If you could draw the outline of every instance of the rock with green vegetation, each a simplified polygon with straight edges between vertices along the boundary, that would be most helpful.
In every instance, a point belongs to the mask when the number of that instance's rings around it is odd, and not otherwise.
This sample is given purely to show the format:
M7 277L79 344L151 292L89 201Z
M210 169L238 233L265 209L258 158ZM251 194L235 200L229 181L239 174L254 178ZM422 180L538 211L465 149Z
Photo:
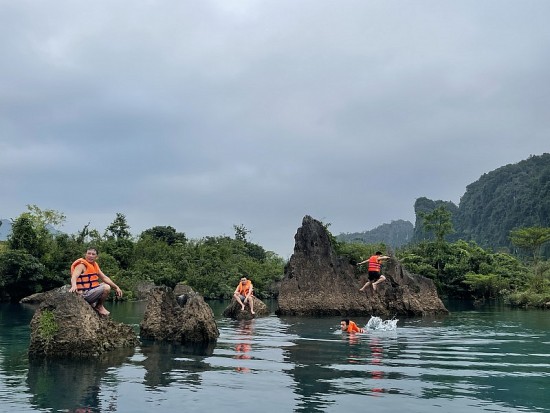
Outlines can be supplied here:
M101 316L81 297L75 294L58 291L43 296L42 303L35 313L30 324L31 335L29 349L29 357L66 358L76 357L80 358L97 357L109 351L119 348L134 348L139 342L136 334L131 326L115 322L108 317Z
M376 293L369 287L366 293L358 291L366 280L356 278L355 268L347 257L338 256L331 240L331 235L323 224L307 215L296 233L294 252L286 268L279 293L277 315L323 315L342 316L355 315L364 316L425 315L444 314L448 312L438 295L433 281L423 276L408 273L393 256L384 267L382 272L386 277L386 281L378 285Z

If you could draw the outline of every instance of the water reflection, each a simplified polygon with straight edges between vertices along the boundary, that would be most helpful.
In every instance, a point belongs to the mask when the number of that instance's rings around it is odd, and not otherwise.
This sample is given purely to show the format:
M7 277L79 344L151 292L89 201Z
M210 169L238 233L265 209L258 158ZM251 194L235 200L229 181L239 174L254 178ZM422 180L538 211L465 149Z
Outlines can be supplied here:
M235 338L238 342L235 346L235 353L234 358L240 360L250 360L251 358L250 353L252 349L253 336L254 332L254 320L242 320L238 325ZM236 371L243 373L248 373L252 370L245 366L236 366Z
M371 358L370 363L373 367L371 370L371 375L372 379L377 380L383 380L385 375L384 372L380 367L383 365L383 356L384 350L380 338L373 336L369 337L369 345L371 352ZM386 390L382 387L380 381L378 384L374 383L372 388L371 386L371 391L377 393L382 393Z
M204 344L189 344L154 342L146 342L142 344L141 350L145 358L142 363L146 371L144 378L144 383L148 388L153 389L160 387L166 387L175 382L180 382L195 386L200 386L201 382L201 373L210 369L210 365L202 360L213 353L216 343L212 342Z
M52 360L42 359L29 361L29 368L27 378L28 388L32 395L31 404L36 408L54 411L75 412L94 412L117 411L117 386L112 386L113 392L110 396L106 405L102 405L101 400L105 400L104 394L101 398L101 382L108 374L109 369L119 367L133 354L134 349L118 349L96 359L76 360Z
M341 348L339 344L340 340L337 335L333 340L318 340L319 334L318 330L324 330L325 336L328 330L340 330L339 322L325 323L323 319L284 317L280 319L287 325L288 333L295 335L297 338L294 346L287 348L285 352L285 363L295 367L288 370L294 381L294 392L299 397L295 412L323 412L334 402L327 399L327 395L333 394L336 390L332 381L334 377L334 371L331 367L331 362L344 359L357 358L359 354L342 354ZM341 335L349 340L349 335Z
M239 405L239 411L287 412L329 412L373 410L382 412L401 410L416 412L538 412L547 411L550 400L547 389L550 376L550 318L544 311L500 311L479 309L454 313L442 319L416 318L402 320L397 331L350 335L339 332L339 318L295 318L270 316L246 322L217 318L221 334L216 345L205 348L175 344L142 343L133 356L95 362L91 360L73 364L62 360L29 364L27 353L31 313L21 306L14 312L10 306L0 305L0 410L19 412L141 412L191 410L226 410ZM119 317L118 310L127 310L123 305L113 305L113 318ZM128 309L126 316L135 325L135 318ZM369 320L365 317L356 321L364 324ZM243 395L252 402L243 404Z

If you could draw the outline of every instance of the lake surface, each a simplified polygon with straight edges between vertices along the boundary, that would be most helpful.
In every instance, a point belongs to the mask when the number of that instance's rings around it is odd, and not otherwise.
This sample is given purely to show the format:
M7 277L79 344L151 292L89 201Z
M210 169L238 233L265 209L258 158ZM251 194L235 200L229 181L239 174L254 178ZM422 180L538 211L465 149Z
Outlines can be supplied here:
M453 308L451 315L434 318L411 318L399 320L396 331L376 331L361 335L347 335L339 331L339 318L302 318L273 316L241 322L223 318L221 314L227 303L211 302L221 334L215 346L196 348L168 344L142 343L136 350L115 352L98 361L57 361L29 363L27 351L33 308L16 304L0 304L0 412L194 412L215 411L262 412L354 412L358 411L387 412L550 412L550 312L535 310L512 310L505 307ZM134 325L138 332L145 303L108 304L113 319ZM368 318L355 317L358 325L366 325Z

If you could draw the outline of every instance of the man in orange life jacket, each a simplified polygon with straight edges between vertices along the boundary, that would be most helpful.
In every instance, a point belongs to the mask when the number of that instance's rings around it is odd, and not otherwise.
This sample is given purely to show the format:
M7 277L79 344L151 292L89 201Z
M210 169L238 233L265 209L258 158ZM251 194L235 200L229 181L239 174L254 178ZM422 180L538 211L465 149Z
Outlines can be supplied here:
M245 310L245 304L248 303L250 307L251 314L255 314L253 307L253 287L251 281L246 278L247 277L242 277L234 293L234 297L241 306L241 310Z
M363 333L365 329L358 327L356 323L348 319L342 319L340 324L341 326L342 331L348 332L349 333L353 333L358 332Z
M75 292L80 295L101 315L109 316L110 312L103 306L105 301L109 295L111 287L115 289L116 295L122 297L122 290L107 276L102 272L96 261L98 254L96 248L88 248L86 252L85 258L81 258L75 261L71 267L71 287L69 292ZM103 282L99 282L100 278Z
M368 280L362 288L360 288L360 291L364 291L372 283L373 290L376 291L377 285L385 280L387 278L381 274L381 264L386 260L390 258L389 256L383 256L382 252L378 251L368 259L361 262L356 265L368 263Z

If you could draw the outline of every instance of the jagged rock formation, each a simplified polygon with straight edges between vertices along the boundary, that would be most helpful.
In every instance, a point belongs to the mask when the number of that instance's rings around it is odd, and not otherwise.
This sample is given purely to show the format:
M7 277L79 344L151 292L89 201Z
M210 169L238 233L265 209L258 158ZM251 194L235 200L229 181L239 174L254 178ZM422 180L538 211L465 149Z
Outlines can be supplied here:
M255 314L251 314L248 304L245 306L245 310L241 310L241 305L233 298L230 303L223 312L223 316L226 317L238 320L249 320L261 316L266 316L270 313L268 308L266 304L256 297L253 297L253 305Z
M68 293L71 286L69 285L64 285L52 290L40 293L36 293L26 297L22 298L18 303L25 304L40 304L44 302L47 298L55 295L61 293Z
M101 316L81 297L75 294L54 290L42 296L42 303L35 313L30 323L31 335L29 349L29 356L34 357L68 358L75 357L81 358L96 357L108 351L119 348L134 347L139 343L136 334L130 326L115 322L107 317Z
M178 285L175 290L179 295L167 287L155 287L150 291L143 319L140 325L140 334L142 339L188 343L205 343L217 340L219 333L212 310L204 300L202 296L194 291L189 286Z
M437 294L434 284L431 280L422 276L408 273L393 256L382 272L387 278L385 282L379 285L376 292L369 288L366 293L358 291L363 283L354 276L354 268L346 258L337 256L331 243L328 231L320 222L306 215L296 234L294 252L286 268L279 293L277 315L363 315L391 316L398 315L423 315L448 313Z

